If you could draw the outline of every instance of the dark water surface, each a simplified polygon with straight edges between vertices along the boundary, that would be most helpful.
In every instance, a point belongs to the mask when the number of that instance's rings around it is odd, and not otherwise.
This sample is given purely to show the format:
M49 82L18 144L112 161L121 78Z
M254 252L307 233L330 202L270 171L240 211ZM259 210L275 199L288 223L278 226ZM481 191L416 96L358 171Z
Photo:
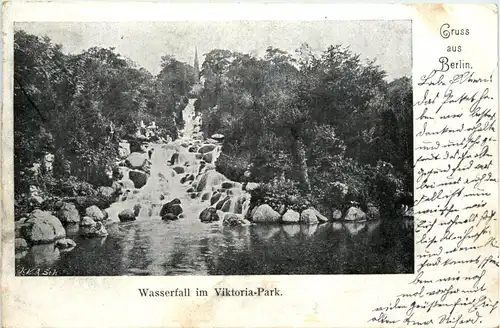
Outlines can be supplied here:
M335 222L318 225L255 225L244 227L225 227L219 223L203 224L196 218L184 218L177 221L164 221L152 218L133 222L107 224L109 236L102 238L83 239L78 232L78 227L66 227L69 238L76 240L77 246L69 252L61 252L52 244L35 246L23 257L16 259L16 270L18 274L27 268L48 269L57 275L68 276L158 275L241 275L316 274L368 274L413 273L414 258L413 227L410 221L381 221L362 223L341 223Z

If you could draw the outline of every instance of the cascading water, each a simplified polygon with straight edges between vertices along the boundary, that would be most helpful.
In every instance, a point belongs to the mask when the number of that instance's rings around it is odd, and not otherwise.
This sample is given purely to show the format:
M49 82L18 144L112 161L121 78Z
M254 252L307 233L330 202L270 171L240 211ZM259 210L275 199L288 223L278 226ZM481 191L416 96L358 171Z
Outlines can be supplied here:
M200 131L201 123L201 118L195 113L194 106L195 99L190 99L183 112L185 122L184 129L179 132L183 137L165 144L151 143L145 146L152 150L150 161L150 175L145 185L139 189L128 189L118 202L114 203L106 210L110 220L115 222L119 221L119 213L126 209L138 211L137 220L156 218L159 219L162 206L166 203L176 198L180 199L184 217L193 217L197 219L201 211L210 205L206 196L201 200L203 193L212 193L213 189L217 189L222 181L208 179L202 188L197 186L203 173L215 169L214 164L221 152L221 145L207 144L202 143L203 135ZM233 211L236 204L236 198L241 194L241 190L235 190L230 197L232 199L229 211ZM124 174L124 181L128 180L129 169L121 167L120 171ZM201 147L209 150L202 153L198 152ZM249 207L246 203L244 208Z

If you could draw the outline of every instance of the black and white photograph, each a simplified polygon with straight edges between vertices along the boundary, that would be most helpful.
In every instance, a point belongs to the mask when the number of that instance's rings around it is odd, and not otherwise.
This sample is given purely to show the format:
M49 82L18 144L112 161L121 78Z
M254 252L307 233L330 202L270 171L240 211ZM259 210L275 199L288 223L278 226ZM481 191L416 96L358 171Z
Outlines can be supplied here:
M16 276L168 276L414 274L414 192L412 54L412 20L368 20L276 21L74 22L15 22L14 27L14 123L14 203Z

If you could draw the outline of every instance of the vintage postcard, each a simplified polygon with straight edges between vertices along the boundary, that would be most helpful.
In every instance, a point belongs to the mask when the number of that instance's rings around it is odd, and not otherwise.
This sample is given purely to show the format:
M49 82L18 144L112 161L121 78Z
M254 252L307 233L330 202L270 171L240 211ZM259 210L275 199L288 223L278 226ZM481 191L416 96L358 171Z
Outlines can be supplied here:
M177 4L81 2L67 3L3 2L2 159L2 327L458 327L496 327L499 321L498 176L498 9L496 5L438 5Z

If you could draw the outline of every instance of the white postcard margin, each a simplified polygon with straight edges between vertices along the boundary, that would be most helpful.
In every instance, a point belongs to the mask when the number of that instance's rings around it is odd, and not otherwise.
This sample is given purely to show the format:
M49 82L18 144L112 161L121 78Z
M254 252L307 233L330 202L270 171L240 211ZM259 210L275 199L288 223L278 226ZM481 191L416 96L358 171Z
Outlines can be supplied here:
M3 25L4 57L2 124L2 319L3 327L36 327L40 326L61 327L241 327L245 326L258 327L280 326L285 327L324 327L409 326L401 322L393 324L369 321L374 315L374 309L391 303L395 296L410 290L409 285L415 275L349 275L184 277L14 277L13 193L12 86L13 21L98 21L233 20L308 20L409 19L413 20L413 64L414 100L425 90L416 83L417 78L429 71L429 62L435 62L445 54L444 46L451 42L442 38L439 29L444 22L473 30L476 36L456 41L466 49L462 54L464 59L474 63L475 69L481 73L492 72L497 65L497 7L485 5L358 5L212 4L187 4L183 5L140 3L4 3ZM137 288L166 289L184 288L213 290L213 287L253 288L260 287L278 287L285 296L255 298L235 297L141 298ZM464 326L492 327L498 325L498 311L489 314L485 311L481 323L457 325ZM492 299L498 300L498 269L489 273L488 292ZM498 211L498 190L492 190L490 208ZM498 89L496 69L492 90ZM422 246L416 246L416 253L423 252ZM421 122L415 121L415 132ZM498 161L494 162L495 167L498 172ZM464 266L461 271L467 271L468 266ZM427 319L422 315L419 320Z

